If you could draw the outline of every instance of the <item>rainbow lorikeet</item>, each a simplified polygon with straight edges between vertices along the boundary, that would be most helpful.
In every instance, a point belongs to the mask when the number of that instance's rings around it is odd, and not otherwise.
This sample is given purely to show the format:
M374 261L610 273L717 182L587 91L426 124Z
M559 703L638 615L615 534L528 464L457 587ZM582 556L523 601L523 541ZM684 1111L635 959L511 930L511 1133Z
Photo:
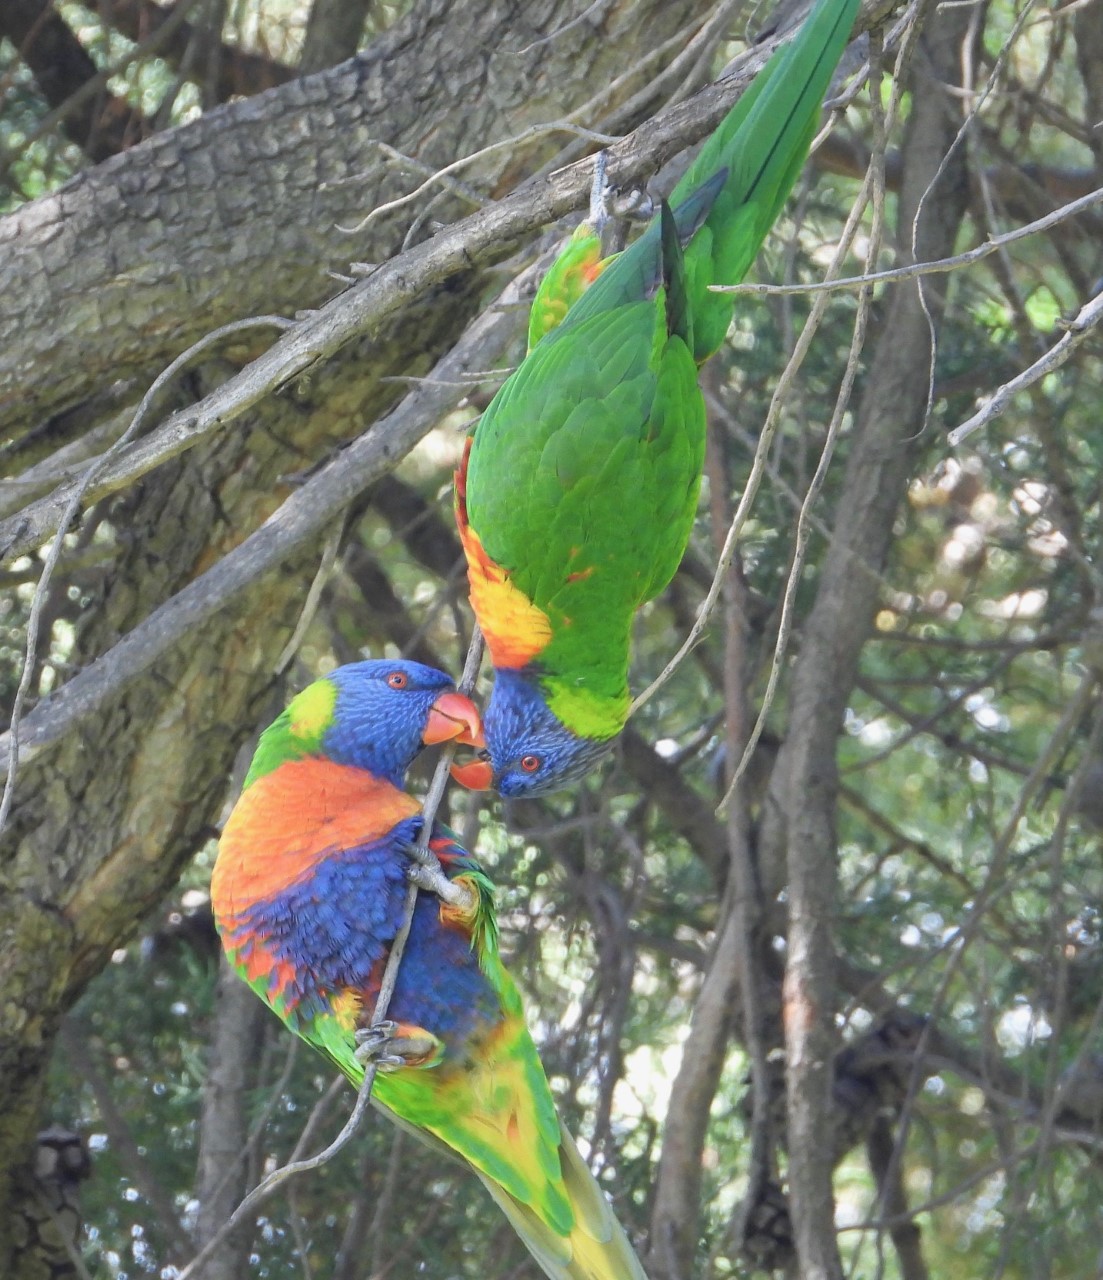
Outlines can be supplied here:
M629 249L602 263L595 235L584 231L572 238L535 301L530 332L535 345L483 414L456 475L456 516L468 566L471 601L487 642L496 677L484 720L487 748L483 759L453 769L460 782L513 796L546 793L582 776L611 745L627 719L630 630L635 611L664 588L679 565L693 524L704 454L705 416L697 369L722 343L733 313L732 297L708 292L711 284L741 281L796 181L819 119L821 103L852 27L859 0L820 0L795 40L771 59L703 148L659 215Z
M413 662L380 660L346 665L306 688L262 735L241 796L224 827L210 891L215 918L230 960L242 977L294 1032L323 1053L357 1086L363 1079L365 1057L380 1061L372 1099L390 1118L431 1145L459 1155L481 1179L547 1275L555 1280L644 1280L643 1272L610 1207L561 1123L535 1046L527 1030L519 994L499 955L492 885L478 865L443 826L435 826L430 843L445 876L467 888L474 904L469 911L446 904L433 893L419 893L387 1019L380 1027L369 1027L385 964L403 917L412 848L421 829L420 804L403 790L404 773L425 742L481 740L478 712L443 673Z

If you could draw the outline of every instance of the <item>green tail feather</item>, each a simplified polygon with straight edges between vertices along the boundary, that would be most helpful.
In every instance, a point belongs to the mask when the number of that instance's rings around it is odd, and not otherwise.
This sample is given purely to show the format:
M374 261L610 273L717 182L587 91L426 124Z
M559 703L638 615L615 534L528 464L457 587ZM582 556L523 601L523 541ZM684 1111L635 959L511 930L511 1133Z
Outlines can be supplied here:
M721 166L729 167L729 177L708 215L705 226L713 235L697 237L687 252L695 326L696 356L700 364L720 346L731 320L733 299L707 292L708 283L733 284L742 280L777 218L801 170L819 122L822 103L853 26L860 0L820 0L792 42L777 52L710 138L672 194L671 203L676 207Z
M451 1162L476 1174L549 1280L647 1280L645 1272L609 1202L587 1166L569 1132L561 1126L559 1152L563 1184L576 1224L573 1232L566 1236L541 1219L536 1211L515 1199L498 1183L459 1157L456 1151L427 1130L412 1124L373 1097L373 1105L401 1129Z
M575 1230L566 1238L549 1229L530 1208L519 1203L488 1179L481 1179L549 1280L647 1280L646 1275L608 1200L591 1173L568 1131L561 1129L560 1155L564 1182L576 1219Z
M793 41L773 56L711 136L673 192L670 201L684 251L697 364L701 364L720 347L730 322L734 303L730 297L708 292L711 285L741 282L779 214L801 170L818 123L822 101L848 39L860 0L820 0ZM660 270L661 242L660 219L655 219L644 234L604 270L601 290L591 289L577 301L555 333L558 337L592 315L645 295Z

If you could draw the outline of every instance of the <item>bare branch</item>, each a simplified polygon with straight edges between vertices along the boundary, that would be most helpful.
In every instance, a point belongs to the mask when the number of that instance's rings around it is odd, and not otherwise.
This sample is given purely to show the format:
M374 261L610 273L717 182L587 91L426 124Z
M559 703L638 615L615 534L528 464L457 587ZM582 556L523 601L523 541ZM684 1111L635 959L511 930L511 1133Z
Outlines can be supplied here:
M916 263L879 272L801 284L779 284L747 282L731 286L711 286L712 291L732 294L799 295L857 289L877 283L893 283L925 275L946 273L971 265L1005 249L1008 245L1050 230L1098 205L1103 203L1103 188L1099 188L1027 224L986 240L983 244L958 254L932 261Z
M498 260L531 230L583 206L590 193L592 164L585 159L528 184L509 197L439 232L433 239L400 254L298 324L273 347L197 405L172 417L160 428L132 446L87 489L83 498L91 503L120 489L161 463L184 452L215 431L223 429L275 389L289 383L355 337L373 331L426 290L460 272ZM608 149L610 181L622 186L637 182L716 126L750 77L749 71L707 88L687 102L674 105ZM66 486L0 524L0 562L35 549L56 529L75 486Z
M265 316L234 322L214 330L175 359L153 383L139 405L129 426L104 454L90 464L69 494L34 594L27 625L26 644L23 666L13 705L9 729L5 736L9 744L6 766L6 780L0 804L0 834L4 830L13 800L19 756L19 738L22 710L34 671L41 618L50 582L64 545L64 537L82 501L98 475L110 462L113 456L124 449L137 433L158 393L179 371L226 336L259 326L272 325L284 329L290 324L281 317Z
M461 397L451 383L469 364L483 368L516 329L514 314L489 312L475 320L459 343L436 365L434 384L418 387L393 411L297 489L271 517L222 560L158 608L92 666L79 673L29 716L21 758L30 760L115 695L190 630L226 604L250 582L286 559L299 547L327 526L359 493L393 465ZM7 747L11 775L11 734L0 736L0 748ZM519 291L528 277L523 277L513 288Z
M1014 396L1065 363L1103 317L1103 294L1099 294L1083 306L1074 319L1064 324L1065 334L1046 353L1013 379L1003 385L986 400L982 408L970 418L949 433L948 440L951 445L956 446L1005 410Z

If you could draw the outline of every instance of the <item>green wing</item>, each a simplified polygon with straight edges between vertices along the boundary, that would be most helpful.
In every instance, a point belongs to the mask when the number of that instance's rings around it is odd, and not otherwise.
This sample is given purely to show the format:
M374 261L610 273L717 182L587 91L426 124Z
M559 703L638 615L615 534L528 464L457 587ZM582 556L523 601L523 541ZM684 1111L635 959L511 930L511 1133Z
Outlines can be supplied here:
M628 631L635 608L662 589L676 568L693 522L703 457L705 420L694 357L679 240L667 210L660 221L667 229L658 271L647 296L550 332L496 396L476 431L467 477L469 518L493 560L512 569L511 582L550 617L553 639L539 659L549 674L566 673L597 697L619 697L625 686Z
M466 514L485 551L519 591L549 617L551 637L537 657L548 692L609 701L605 711L587 706L562 720L577 732L596 737L616 732L623 720L631 618L636 608L667 585L681 558L692 527L704 450L704 411L695 371L722 342L732 314L732 298L707 292L712 283L737 283L746 273L803 164L830 78L850 32L858 0L821 0L794 41L773 57L704 147L673 195L674 212L664 209L635 244L604 265L599 278L579 296L573 255L593 252L583 232L553 268L547 287L533 331L543 335L491 404L475 432L466 475Z

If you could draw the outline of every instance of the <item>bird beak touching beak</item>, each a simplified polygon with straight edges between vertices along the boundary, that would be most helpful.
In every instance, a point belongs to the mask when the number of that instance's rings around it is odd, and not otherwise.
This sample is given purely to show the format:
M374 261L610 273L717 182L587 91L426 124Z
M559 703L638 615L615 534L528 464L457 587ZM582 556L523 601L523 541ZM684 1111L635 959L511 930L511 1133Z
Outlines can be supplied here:
M464 695L450 691L440 695L432 705L422 736L423 743L429 745L453 740L463 744L482 748L485 744L480 716L473 702Z
M450 773L453 779L468 789L477 791L488 790L493 784L493 770L489 761L485 759L476 759L464 764L453 764L450 768Z

